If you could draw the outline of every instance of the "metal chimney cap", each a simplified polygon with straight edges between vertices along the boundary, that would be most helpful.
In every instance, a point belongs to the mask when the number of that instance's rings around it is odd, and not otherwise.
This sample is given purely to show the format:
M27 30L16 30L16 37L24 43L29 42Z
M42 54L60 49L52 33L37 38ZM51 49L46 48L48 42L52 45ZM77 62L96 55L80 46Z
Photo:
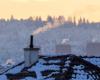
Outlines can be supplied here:
M29 47L32 48L34 47L33 42L33 35L31 35L30 38L30 43Z

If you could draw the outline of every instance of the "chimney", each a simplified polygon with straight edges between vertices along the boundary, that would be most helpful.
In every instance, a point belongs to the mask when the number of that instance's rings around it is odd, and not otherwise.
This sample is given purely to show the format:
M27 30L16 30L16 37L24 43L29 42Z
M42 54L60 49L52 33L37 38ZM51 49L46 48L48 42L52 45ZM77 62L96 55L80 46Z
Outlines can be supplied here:
M30 38L30 43L29 47L31 48L35 47L33 45L33 35L31 35Z
M30 38L30 43L28 48L24 48L24 57L25 63L25 67L30 67L30 66L38 61L38 57L40 48L38 48L34 47L33 40L33 35L31 35Z

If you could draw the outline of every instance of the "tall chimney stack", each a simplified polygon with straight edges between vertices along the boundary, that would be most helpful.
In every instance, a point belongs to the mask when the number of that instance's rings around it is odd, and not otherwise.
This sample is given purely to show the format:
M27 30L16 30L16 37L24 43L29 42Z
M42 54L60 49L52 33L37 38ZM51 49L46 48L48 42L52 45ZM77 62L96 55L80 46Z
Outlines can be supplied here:
M38 48L34 47L33 40L33 35L30 36L30 41L29 48L24 48L24 53L25 63L25 67L29 67L30 66L38 61L38 57L40 48Z
M33 42L33 35L31 35L30 38L30 43L29 47L32 48L34 47Z

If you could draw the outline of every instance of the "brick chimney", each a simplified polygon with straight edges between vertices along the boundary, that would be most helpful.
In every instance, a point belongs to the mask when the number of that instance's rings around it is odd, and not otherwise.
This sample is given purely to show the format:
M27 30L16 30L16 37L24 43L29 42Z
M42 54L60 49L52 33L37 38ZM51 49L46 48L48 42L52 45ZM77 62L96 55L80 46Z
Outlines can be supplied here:
M38 48L34 47L33 42L33 35L31 35L30 38L30 43L29 48L24 48L24 55L25 63L25 67L29 67L30 66L38 61L38 56L40 48Z

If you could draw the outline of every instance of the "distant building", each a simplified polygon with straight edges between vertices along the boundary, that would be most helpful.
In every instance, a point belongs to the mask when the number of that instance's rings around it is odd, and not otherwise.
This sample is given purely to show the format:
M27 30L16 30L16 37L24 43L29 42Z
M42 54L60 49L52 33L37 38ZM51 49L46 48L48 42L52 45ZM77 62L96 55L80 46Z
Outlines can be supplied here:
M71 54L71 45L69 44L60 44L56 45L56 51L54 52L58 53Z
M98 42L89 42L86 47L86 51L87 55L91 56L95 56L93 55L98 56L100 53L100 43Z

